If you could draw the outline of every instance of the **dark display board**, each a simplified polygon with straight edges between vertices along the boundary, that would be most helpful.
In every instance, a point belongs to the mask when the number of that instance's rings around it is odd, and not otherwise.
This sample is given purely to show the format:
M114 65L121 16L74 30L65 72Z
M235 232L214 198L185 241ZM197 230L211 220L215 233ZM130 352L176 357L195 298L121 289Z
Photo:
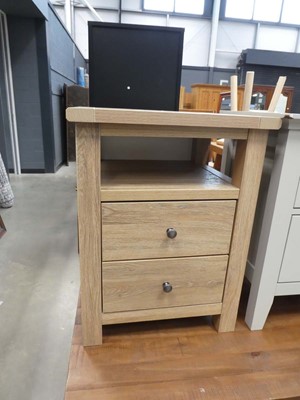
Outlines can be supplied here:
M94 22L89 22L89 69L90 107L122 108L160 110L178 110L179 100L182 58L184 29L152 26Z

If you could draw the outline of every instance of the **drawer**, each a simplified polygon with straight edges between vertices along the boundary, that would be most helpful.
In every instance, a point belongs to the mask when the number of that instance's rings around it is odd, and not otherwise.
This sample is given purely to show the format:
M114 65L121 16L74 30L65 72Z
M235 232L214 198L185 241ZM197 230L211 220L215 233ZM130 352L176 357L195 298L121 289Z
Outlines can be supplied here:
M104 261L155 258L227 254L229 251L236 201L232 200L225 201L202 201L166 202L102 203L102 255ZM175 229L177 236L173 238L168 237L167 229ZM169 231L169 236L174 232Z
M142 260L111 262L103 262L103 312L111 312L150 309L191 305L220 303L222 299L228 256L212 256L210 257L178 258L174 259L146 260Z

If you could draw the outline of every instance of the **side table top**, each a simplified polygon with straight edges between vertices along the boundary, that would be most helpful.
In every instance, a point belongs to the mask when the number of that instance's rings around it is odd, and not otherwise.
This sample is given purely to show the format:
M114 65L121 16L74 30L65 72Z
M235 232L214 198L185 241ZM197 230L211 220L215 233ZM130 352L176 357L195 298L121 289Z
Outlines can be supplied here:
M254 113L248 114L244 113L228 114L193 112L169 111L142 110L98 108L88 107L71 107L66 110L66 117L68 121L73 122L124 125L172 126L199 127L256 129L260 130L279 129L282 124L282 115L273 113L259 114Z

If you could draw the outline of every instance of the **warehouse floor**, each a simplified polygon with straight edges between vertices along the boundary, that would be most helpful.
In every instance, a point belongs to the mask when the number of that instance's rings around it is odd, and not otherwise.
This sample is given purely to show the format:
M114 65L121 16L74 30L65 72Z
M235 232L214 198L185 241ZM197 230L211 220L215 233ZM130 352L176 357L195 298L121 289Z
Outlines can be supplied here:
M0 399L11 400L63 400L67 375L70 350L79 290L79 265L77 247L77 225L75 164L68 167L63 167L55 174L24 174L20 176L11 175L11 183L15 197L15 205L10 209L0 209L7 231L0 243Z

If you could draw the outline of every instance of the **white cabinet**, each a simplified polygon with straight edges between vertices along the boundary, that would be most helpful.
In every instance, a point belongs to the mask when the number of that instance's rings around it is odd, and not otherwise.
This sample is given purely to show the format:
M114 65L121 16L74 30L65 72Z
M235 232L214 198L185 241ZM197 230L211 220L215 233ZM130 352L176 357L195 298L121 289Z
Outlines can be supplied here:
M300 260L299 256L300 234L300 215L292 215L291 222L289 230L285 249L281 268L279 276L278 282L300 282Z
M260 197L256 213L256 219L251 241L246 274L251 283L251 287L246 314L246 322L251 330L258 330L263 328L275 296L300 294L300 189L299 185L300 173L300 114L294 114L284 120L283 125L279 133L271 161L266 158L264 176L260 190Z
M300 182L299 180L296 196L294 206L294 208L300 208Z

